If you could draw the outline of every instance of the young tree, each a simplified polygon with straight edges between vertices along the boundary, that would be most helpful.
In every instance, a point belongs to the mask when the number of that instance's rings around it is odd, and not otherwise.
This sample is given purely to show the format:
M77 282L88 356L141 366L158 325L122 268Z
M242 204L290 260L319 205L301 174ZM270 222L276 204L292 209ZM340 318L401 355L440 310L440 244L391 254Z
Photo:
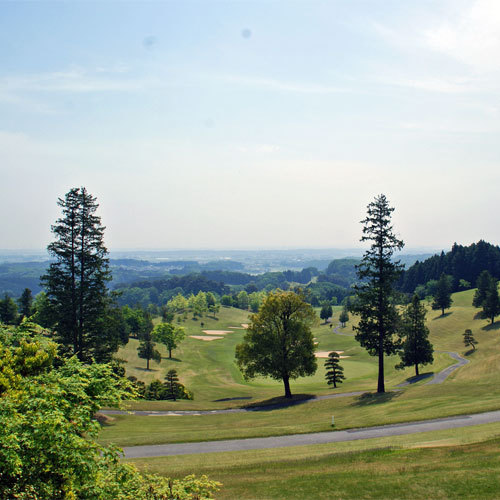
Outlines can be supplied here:
M22 294L18 300L19 313L23 319L25 317L30 317L33 311L33 297L32 292L29 288L25 288Z
M251 316L250 323L243 340L236 348L236 360L246 379L254 378L258 374L284 381L285 397L291 398L290 379L314 374L317 368L317 364L314 352L314 345L311 327L317 318L313 308L305 302L303 297L293 292L286 292L279 289L268 294L264 300L257 314Z
M385 392L384 375L384 354L390 355L396 353L400 343L395 337L398 321L398 315L393 299L394 291L393 286L403 267L399 262L393 262L392 257L394 251L402 249L404 245L403 241L399 240L394 233L391 223L391 215L394 210L389 204L384 194L378 196L367 206L367 217L361 222L364 226L361 241L371 241L371 248L365 252L361 262L357 267L357 273L360 283L354 287L357 293L356 298L351 305L351 311L360 317L358 327L353 327L357 333L355 339L373 356L378 356L378 380L377 391L381 393Z
M166 399L172 399L176 401L179 391L180 385L177 373L175 369L170 369L167 373L165 377L165 381L164 385L166 393Z
M330 352L326 361L325 362L326 373L325 376L328 385L333 385L335 389L341 382L346 379L343 373L343 369L339 363L340 358L338 353L334 351Z
M474 337L472 332L470 329L466 329L463 335L464 339L463 339L465 347L470 347L474 350L476 349L475 345L478 343Z
M147 363L147 370L150 371L150 360L152 359L157 363L161 363L161 355L159 351L155 349L156 346L154 341L152 340L150 335L149 335L141 341L138 348L138 356L142 359L146 359Z
M437 286L432 305L432 310L437 310L441 309L443 316L446 309L450 308L452 303L450 278L446 274L442 273L438 281Z
M489 288L484 299L482 303L483 311L483 316L490 319L493 325L496 316L500 314L500 300L498 292L498 285L496 279L492 278L490 284Z
M0 299L0 322L7 324L15 324L17 319L18 313L17 307L15 302L6 292L3 299Z
M476 284L477 288L474 294L473 301L472 305L477 308L482 307L484 301L489 290L490 290L492 279L493 279L490 273L486 269L479 274Z
M429 331L425 324L426 314L425 306L421 304L419 297L415 294L411 302L407 307L403 315L399 334L403 338L402 351L399 352L401 363L395 367L401 369L408 366L415 366L415 375L419 376L419 365L425 365L433 362L433 348L428 339Z
M59 199L58 204L62 209L62 216L51 229L57 239L48 246L48 251L54 260L50 265L45 275L41 279L57 320L55 327L60 341L71 349L72 353L82 360L88 361L97 354L110 356L119 346L119 338L103 338L108 335L115 337L113 332L104 331L101 327L100 320L106 315L109 302L107 283L111 278L109 268L106 248L103 241L104 228L99 217L95 215L98 208L95 198L90 195L85 187L72 189L66 194L64 199ZM104 354L100 348L104 340L109 344L109 351Z
M243 290L238 293L237 298L238 304L238 308L245 310L248 310L249 304L249 297L247 292Z
M349 320L348 310L347 306L344 306L339 317L339 320L343 329L346 325L346 321L347 323Z
M320 318L324 320L325 324L327 323L328 319L332 316L333 312L332 306L328 303L324 303L320 311Z
M156 342L161 343L165 345L169 352L169 359L171 359L171 354L173 349L177 348L179 343L185 338L185 333L183 328L174 325L170 323L162 323L157 325L153 328L152 335L152 339Z

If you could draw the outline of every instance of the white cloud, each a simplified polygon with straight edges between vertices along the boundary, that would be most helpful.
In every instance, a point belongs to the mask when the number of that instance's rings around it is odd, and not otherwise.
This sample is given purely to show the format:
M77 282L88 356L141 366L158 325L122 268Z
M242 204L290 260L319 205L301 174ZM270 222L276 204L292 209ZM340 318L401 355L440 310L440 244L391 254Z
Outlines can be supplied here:
M424 30L423 35L424 45L433 50L441 53L468 65L479 71L488 71L500 69L500 60L498 56L500 52L500 2L496 0L475 0L477 1L465 3L462 9L457 9L457 3L451 3L449 15L446 19L439 21L435 26Z

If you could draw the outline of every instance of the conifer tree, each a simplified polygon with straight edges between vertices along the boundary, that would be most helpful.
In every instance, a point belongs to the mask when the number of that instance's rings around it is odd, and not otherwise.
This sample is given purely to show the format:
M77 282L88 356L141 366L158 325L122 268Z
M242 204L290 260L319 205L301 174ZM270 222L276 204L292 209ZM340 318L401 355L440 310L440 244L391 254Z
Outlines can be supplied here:
M411 302L407 307L403 315L399 334L403 338L402 351L399 352L401 363L395 367L401 369L408 366L415 366L415 375L419 376L419 365L425 365L433 362L433 348L428 339L429 331L425 324L426 314L425 306L421 304L419 297L415 294Z
M33 297L32 292L29 288L25 288L21 296L18 300L19 313L23 318L31 316L33 308Z
M3 299L0 299L0 322L7 324L15 324L17 319L18 315L17 307L15 302L6 292Z
M346 379L343 373L343 367L340 366L339 361L340 358L338 353L334 351L329 353L327 360L326 359L325 363L326 372L325 377L327 381L328 385L333 385L335 389L341 382Z
M472 305L477 308L482 307L484 301L489 290L491 286L492 276L487 270L483 270L479 276L476 283L477 289L475 292Z
M364 226L361 241L371 241L371 248L365 252L361 264L357 266L357 273L360 283L354 287L357 293L355 302L350 306L353 313L360 316L359 325L353 328L357 331L355 338L372 356L378 356L378 379L377 392L381 393L385 392L384 375L384 354L390 355L395 353L399 346L399 341L395 336L399 317L394 302L394 284L403 268L401 264L392 260L394 252L403 248L404 243L395 236L391 222L391 215L394 210L389 204L384 194L378 196L367 206L367 217L361 222Z
M332 306L328 303L324 303L320 311L320 318L324 320L326 325L328 319L332 316L333 312Z
M175 401L177 399L180 387L180 385L177 373L175 369L170 369L167 373L165 377L165 384L164 384L166 391L166 399L172 399Z
M445 313L445 309L450 308L452 303L451 292L450 278L446 275L442 273L438 281L437 286L432 305L432 310L437 310L441 309L443 316Z
M142 359L146 359L147 363L147 370L151 369L150 368L150 360L154 360L157 364L161 362L161 355L159 351L155 349L156 345L152 339L150 332L146 337L141 340L138 349L138 356Z
M490 319L492 324L494 323L495 319L500 313L500 300L498 292L498 287L496 279L492 278L488 289L485 297L482 303L483 311L483 316Z
M463 335L464 339L463 338L465 347L470 347L474 350L476 349L475 345L478 343L474 337L472 332L470 329L466 329Z
M62 210L62 215L51 228L56 240L48 245L48 252L54 260L41 280L57 321L55 326L60 342L69 348L69 352L85 362L95 357L99 361L109 357L111 353L117 350L120 341L119 336L113 329L103 328L103 323L109 302L107 283L111 278L109 268L106 248L103 241L104 228L96 213L98 206L96 199L89 194L85 187L71 189L58 203Z

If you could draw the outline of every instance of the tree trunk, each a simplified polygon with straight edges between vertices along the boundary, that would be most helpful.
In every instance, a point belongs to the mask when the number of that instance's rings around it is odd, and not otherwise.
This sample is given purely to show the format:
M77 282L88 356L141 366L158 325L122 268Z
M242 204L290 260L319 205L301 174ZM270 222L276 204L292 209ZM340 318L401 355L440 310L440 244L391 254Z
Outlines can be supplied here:
M379 355L378 378L378 385L377 392L380 393L384 393L385 391L384 376L384 360L383 343L383 339L381 335L380 334L379 341Z
M149 371L150 368L149 367L150 360L151 359L147 358L147 370Z
M289 377L284 375L283 380L285 391L285 397L287 398L291 398L292 396L291 389L290 391Z
M419 376L418 363L415 364L416 375L417 377Z
M169 348L169 359L171 359L171 354L172 350L173 349Z
M442 315L443 317L445 313L445 309L443 308L442 308Z

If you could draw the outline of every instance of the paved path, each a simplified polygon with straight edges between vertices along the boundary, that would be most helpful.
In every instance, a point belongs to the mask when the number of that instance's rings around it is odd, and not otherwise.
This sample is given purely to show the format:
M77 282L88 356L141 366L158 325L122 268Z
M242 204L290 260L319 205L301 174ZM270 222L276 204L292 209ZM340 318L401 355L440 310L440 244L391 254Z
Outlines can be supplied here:
M174 444L141 446L124 448L125 458L136 458L179 455L249 450L319 444L386 437L465 427L482 424L500 422L500 411L422 421L366 428L362 428L340 431L290 435L262 438L256 438Z
M438 373L433 379L424 385L439 384L444 382L447 377L454 371L460 367L465 365L470 362L457 353L456 352L442 351L435 351L438 352L445 352L451 356L454 359L459 362L453 365L452 365Z

